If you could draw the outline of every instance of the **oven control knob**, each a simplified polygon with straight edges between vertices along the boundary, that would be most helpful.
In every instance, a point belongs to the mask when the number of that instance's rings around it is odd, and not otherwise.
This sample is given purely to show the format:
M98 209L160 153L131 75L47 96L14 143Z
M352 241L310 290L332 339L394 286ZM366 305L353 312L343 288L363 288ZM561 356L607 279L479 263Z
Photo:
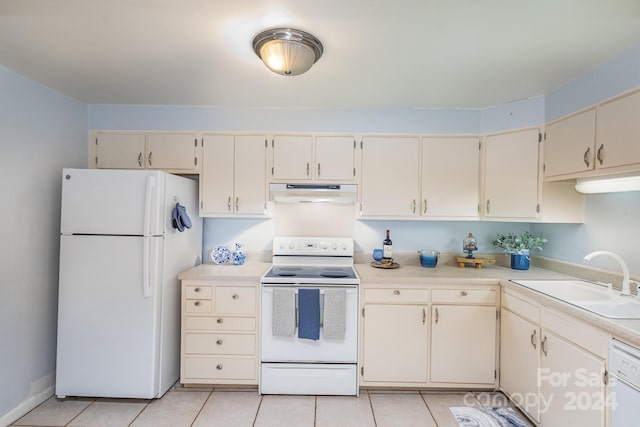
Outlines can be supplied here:
M346 242L342 242L341 248L344 250L348 249L347 248L347 244Z
M280 250L281 249L284 249L285 247L285 242L283 242L281 241L279 245Z
M328 248L328 243L324 242L323 241L320 245L320 248L323 250L327 250Z
M295 247L295 242L291 241L288 246L290 250L293 250Z
M332 248L334 251L338 249L338 245L337 242L335 242L332 244Z

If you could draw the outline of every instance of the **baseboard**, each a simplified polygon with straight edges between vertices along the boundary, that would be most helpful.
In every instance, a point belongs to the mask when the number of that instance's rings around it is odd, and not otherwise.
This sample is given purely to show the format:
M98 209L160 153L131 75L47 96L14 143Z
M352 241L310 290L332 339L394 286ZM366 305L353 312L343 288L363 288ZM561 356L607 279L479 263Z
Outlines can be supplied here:
M16 407L4 415L0 416L0 427L5 427L14 422L54 395L54 385L50 386L35 395L29 397L23 401Z

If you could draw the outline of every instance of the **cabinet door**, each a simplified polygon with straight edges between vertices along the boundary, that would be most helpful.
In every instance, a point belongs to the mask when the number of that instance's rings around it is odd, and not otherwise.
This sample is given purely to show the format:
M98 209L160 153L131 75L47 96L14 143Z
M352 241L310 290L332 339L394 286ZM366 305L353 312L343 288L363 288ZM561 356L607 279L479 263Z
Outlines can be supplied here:
M424 383L427 379L427 305L388 305L366 304L363 331L363 381L380 382L401 382Z
M272 175L275 180L303 181L311 179L312 157L312 138L309 136L275 136L273 140L273 154Z
M368 137L363 140L362 163L362 216L389 216L410 217L418 215L419 179L419 139L415 137Z
M234 210L236 214L255 215L263 215L265 211L266 195L266 157L265 136L256 135L258 136L235 136L235 168L234 175L235 187Z
M424 138L422 144L422 184L421 215L428 217L450 217L475 219L479 218L479 199L478 195L479 185L479 138L437 138Z
M549 177L592 170L594 166L595 152L595 121L596 113L594 107L578 114L562 119L550 124L546 128L545 148L544 152L545 176Z
M538 388L538 377L540 358L540 330L538 326L504 308L501 313L500 379L502 391L538 422L540 421L540 402Z
M231 135L204 135L203 140L202 155L203 159L202 166L202 171L200 177L200 215L221 214L233 214L234 147L234 137Z
M321 181L327 180L344 182L344 183L353 181L355 177L355 138L348 136L344 137L336 136L328 136L324 137L316 137L315 142L315 169L314 171L316 180Z
M540 375L541 395L541 417L542 425L559 426L601 427L605 426L605 386L603 380L605 365L604 361L560 337L545 330L541 345L542 350Z
M99 133L96 138L96 154L95 163L97 168L118 169L145 169L145 134L129 134Z
M147 144L146 167L150 169L185 171L194 171L197 166L197 140L195 134L166 134L152 133L147 135Z
M640 90L630 94L617 98L598 107L597 117L596 156L596 168L601 169L636 164L640 164L640 119Z
M457 383L494 384L496 380L496 306L432 305L432 313L430 375L431 381L435 383Z
M531 129L522 131L490 136L486 138L485 149L484 188L485 194L484 213L486 218L536 218L538 208L538 181L539 133L538 129Z

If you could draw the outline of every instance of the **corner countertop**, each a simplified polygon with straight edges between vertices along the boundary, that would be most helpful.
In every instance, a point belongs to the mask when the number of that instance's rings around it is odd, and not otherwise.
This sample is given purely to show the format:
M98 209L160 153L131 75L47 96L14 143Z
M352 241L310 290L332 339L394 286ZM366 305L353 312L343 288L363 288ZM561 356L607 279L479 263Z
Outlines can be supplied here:
M242 265L236 265L229 263L220 265L216 264L201 264L182 272L178 276L178 280L214 280L237 281L254 281L258 286L260 277L271 267L271 263L257 261L255 262L246 262Z

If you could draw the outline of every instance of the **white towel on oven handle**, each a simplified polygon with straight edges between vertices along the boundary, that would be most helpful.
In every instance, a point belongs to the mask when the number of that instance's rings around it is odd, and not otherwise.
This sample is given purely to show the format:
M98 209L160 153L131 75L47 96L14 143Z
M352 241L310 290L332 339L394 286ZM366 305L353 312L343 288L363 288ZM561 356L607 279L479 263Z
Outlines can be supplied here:
M272 317L272 335L279 337L294 337L296 326L296 315L295 310L296 290L292 288L273 288L273 294Z
M324 299L323 334L323 338L329 340L345 340L346 324L346 289L324 289Z

